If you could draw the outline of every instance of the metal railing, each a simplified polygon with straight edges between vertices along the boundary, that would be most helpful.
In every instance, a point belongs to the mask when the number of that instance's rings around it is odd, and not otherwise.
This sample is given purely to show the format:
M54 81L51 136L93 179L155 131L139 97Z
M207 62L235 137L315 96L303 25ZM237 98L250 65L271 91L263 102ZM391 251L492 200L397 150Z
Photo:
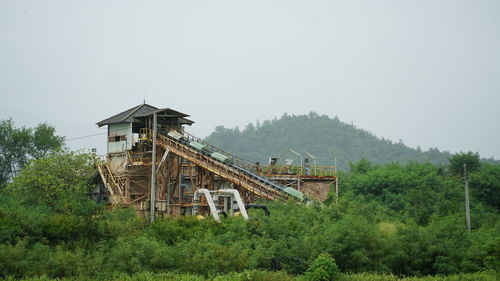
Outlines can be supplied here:
M332 166L321 166L303 167L299 166L277 165L271 165L269 166L264 166L260 167L260 172L265 175L285 175L307 177L336 177L336 168Z

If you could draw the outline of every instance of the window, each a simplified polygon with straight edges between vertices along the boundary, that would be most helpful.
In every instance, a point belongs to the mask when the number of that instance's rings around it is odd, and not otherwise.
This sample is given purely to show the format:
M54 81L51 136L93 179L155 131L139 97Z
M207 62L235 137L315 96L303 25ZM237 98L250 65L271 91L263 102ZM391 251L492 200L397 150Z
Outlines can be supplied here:
M108 138L108 142L114 142L125 141L127 140L127 136L125 135L119 135L117 136L109 136Z

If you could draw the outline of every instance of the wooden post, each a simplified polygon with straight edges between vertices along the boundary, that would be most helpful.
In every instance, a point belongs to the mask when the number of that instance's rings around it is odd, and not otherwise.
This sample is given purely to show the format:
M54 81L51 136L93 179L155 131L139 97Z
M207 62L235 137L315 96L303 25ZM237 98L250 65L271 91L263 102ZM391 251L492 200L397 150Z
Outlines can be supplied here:
M180 169L179 167L180 172L178 176L178 201L179 207L178 205L179 211L179 215L180 213L182 197L182 193L181 195L182 189L181 187L183 175L183 161L182 159L178 159L180 160Z

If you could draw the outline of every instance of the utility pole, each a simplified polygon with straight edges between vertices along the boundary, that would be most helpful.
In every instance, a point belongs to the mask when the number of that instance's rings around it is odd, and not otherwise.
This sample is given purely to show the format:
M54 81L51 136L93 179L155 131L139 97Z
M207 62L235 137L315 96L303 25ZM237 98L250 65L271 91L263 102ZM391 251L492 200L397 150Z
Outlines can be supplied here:
M339 184L338 186L339 181L338 177L336 177L335 182L335 191L336 193L335 204L338 205L339 189Z
M335 179L335 204L338 205L339 190L339 186L338 184L339 180L337 174L337 163L336 154L332 149L331 151L334 157L334 163Z
M471 224L470 209L469 194L469 190L467 172L467 165L465 162L463 166L464 168L464 186L465 198L466 218L467 227L469 232L471 231Z
M153 130L152 151L152 155L151 174L151 178L150 201L150 223L154 222L155 218L156 200L156 151L157 129L157 114L158 113L154 112L153 117Z

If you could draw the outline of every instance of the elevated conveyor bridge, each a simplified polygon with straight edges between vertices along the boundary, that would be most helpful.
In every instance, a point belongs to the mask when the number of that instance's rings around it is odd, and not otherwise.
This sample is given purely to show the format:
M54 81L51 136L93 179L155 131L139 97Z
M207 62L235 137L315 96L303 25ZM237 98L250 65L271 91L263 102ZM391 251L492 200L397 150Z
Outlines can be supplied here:
M297 199L304 200L303 194L295 189L285 187L262 176L251 170L255 166L247 161L242 160L195 137L184 132L182 139L175 139L163 134L158 133L157 140L157 145L162 146L166 151L167 147L171 153L175 154L200 167L215 174L231 183L244 189L262 198L270 200L285 200L291 196ZM222 154L231 159L226 162L222 162L210 156L215 152ZM203 144L204 149L200 150L188 145L193 141Z

